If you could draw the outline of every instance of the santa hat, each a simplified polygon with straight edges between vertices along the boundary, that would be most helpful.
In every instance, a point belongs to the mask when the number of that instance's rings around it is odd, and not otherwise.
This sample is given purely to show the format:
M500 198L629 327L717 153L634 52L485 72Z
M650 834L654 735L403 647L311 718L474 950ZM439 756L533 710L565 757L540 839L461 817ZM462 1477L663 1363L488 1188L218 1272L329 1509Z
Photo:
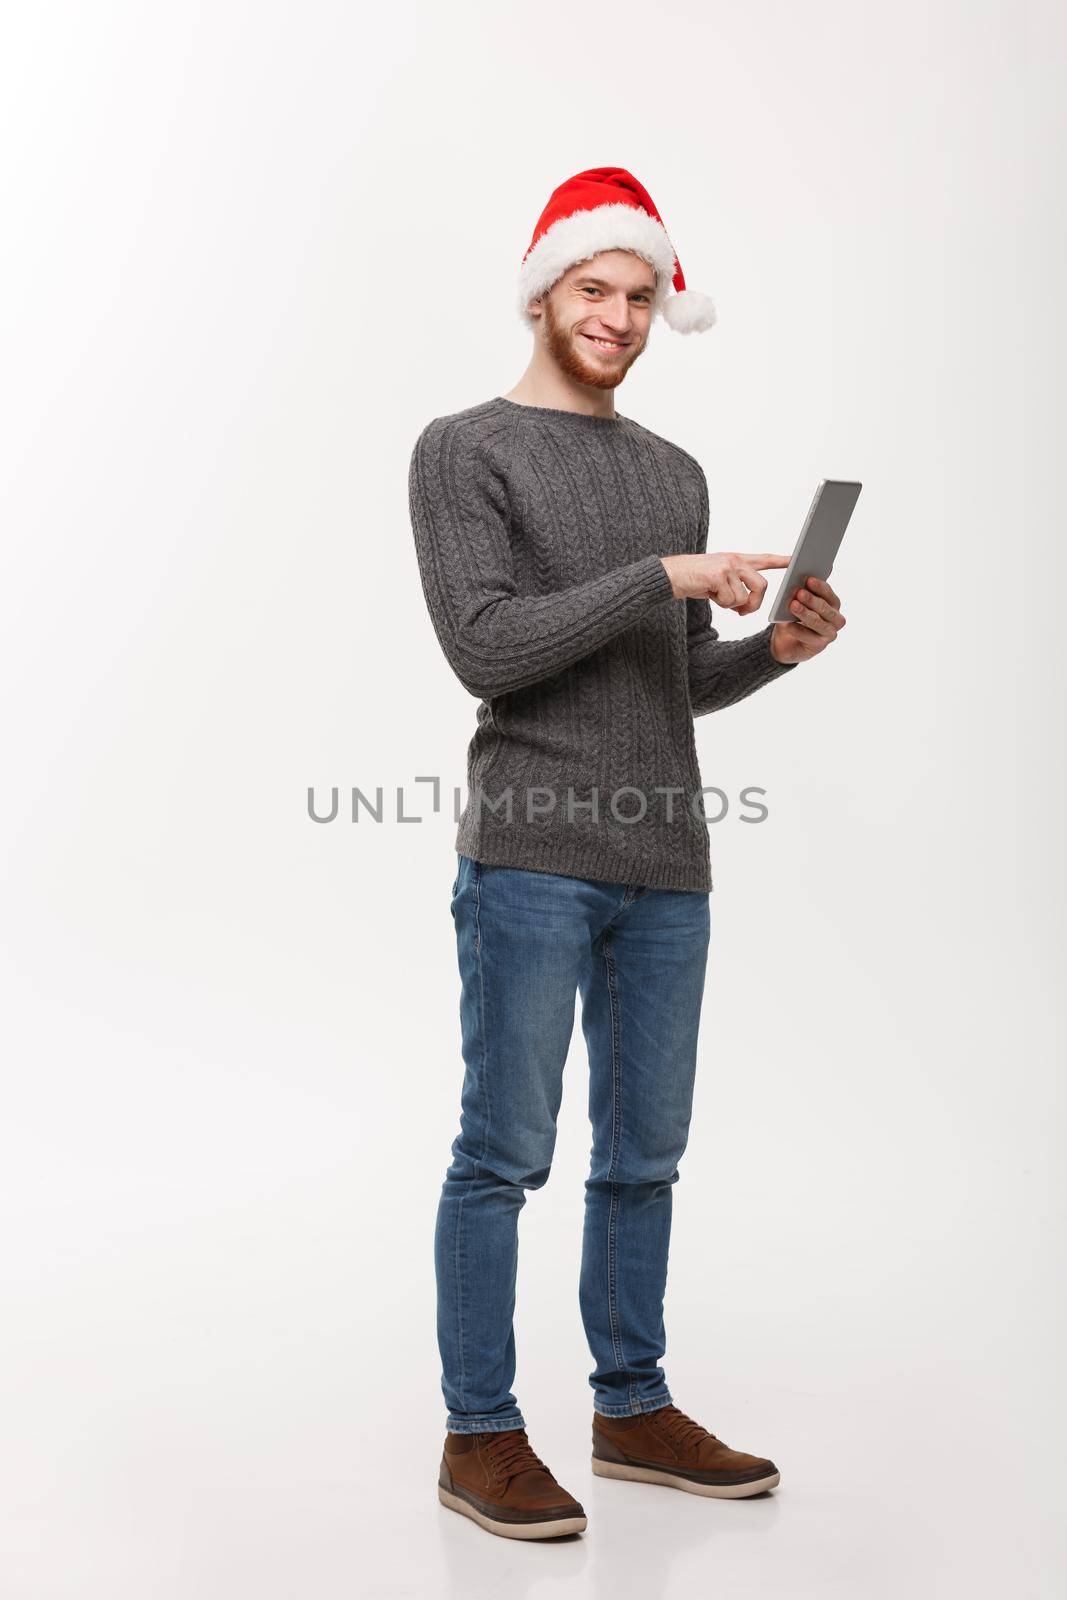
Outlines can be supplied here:
M522 263L519 280L519 313L524 321L533 326L528 304L546 293L570 267L607 250L625 250L637 254L654 268L657 280L652 312L660 311L671 329L682 333L699 332L712 328L717 318L714 304L709 296L686 288L681 266L658 213L646 189L625 168L603 167L579 172L555 189L539 219ZM676 293L668 296L671 283Z

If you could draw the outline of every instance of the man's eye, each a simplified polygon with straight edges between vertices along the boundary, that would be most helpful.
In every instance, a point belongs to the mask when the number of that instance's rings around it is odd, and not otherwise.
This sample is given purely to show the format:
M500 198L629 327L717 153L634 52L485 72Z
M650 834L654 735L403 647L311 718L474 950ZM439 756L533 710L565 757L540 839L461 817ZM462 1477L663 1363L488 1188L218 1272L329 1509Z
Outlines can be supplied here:
M587 292L591 294L595 294L599 292L594 286L583 286L583 292Z

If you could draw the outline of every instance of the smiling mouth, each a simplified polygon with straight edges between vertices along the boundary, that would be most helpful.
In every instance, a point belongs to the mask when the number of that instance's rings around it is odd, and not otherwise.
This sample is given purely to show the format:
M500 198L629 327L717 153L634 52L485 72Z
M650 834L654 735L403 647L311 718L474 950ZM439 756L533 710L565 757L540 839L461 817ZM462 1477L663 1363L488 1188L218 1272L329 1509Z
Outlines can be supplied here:
M583 333L581 336L596 347L606 353L611 354L627 348L627 344L621 341L601 338Z

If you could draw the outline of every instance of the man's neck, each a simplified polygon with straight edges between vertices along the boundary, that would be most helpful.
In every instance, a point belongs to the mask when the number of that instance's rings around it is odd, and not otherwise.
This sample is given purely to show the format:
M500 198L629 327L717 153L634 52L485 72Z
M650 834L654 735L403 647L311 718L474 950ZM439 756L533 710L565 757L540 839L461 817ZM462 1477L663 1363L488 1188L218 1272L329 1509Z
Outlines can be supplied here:
M534 358L519 382L502 397L519 404L569 411L609 419L615 417L614 390L585 385L573 379L553 363L545 365Z

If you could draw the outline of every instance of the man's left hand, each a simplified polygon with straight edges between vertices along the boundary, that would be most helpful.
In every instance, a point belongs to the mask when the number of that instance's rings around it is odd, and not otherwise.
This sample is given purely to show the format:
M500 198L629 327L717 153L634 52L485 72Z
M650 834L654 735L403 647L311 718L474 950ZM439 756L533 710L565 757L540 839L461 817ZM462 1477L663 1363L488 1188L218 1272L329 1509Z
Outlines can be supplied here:
M840 609L839 598L825 581L812 577L797 591L788 608L796 621L774 624L770 642L771 653L779 663L792 665L817 655L836 639L846 620Z

